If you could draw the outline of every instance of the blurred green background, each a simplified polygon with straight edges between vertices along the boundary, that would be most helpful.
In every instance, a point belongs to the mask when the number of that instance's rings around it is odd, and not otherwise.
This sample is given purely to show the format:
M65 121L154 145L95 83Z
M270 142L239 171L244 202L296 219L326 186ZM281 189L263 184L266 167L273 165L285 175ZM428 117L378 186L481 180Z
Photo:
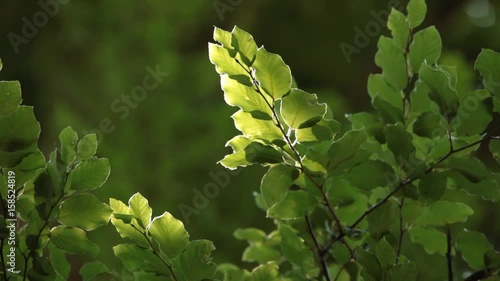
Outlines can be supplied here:
M112 174L107 184L97 193L104 202L113 197L125 201L137 191L149 198L156 216L167 210L184 221L193 239L206 238L214 241L217 247L215 258L217 262L226 261L239 262L245 243L232 238L233 229L244 227L259 227L269 231L273 229L272 221L265 219L265 214L255 206L252 193L258 190L263 169L254 166L230 178L229 184L198 213L186 219L178 207L183 204L193 207L194 189L201 190L215 180L209 174L223 172L224 168L215 163L231 150L224 147L226 141L237 133L229 116L236 111L224 103L218 75L208 60L207 42L212 41L213 25L228 29L236 25L253 34L258 44L264 44L267 50L280 54L289 65L300 87L316 94L332 107L338 120L345 122L344 114L371 109L365 86L368 74L379 71L374 62L377 36L369 37L367 44L347 60L339 46L343 42L354 46L357 27L364 31L367 24L376 20L373 14L388 13L388 0L356 0L334 1L328 0L265 1L261 0L111 1L107 0L93 1L61 0L51 16L37 18L46 1L2 1L0 9L0 53L4 66L0 80L21 80L25 105L35 105L35 112L42 125L41 147L46 155L54 148L59 132L69 124L80 134L99 131L104 121L107 133L102 133L99 156L111 158ZM482 46L500 51L500 1L474 0L428 1L429 13L424 25L435 24L441 33L446 48L443 61L464 66L462 80L474 86L479 85L475 72L469 72ZM168 76L141 101L128 106L129 114L115 109L126 104L120 100L123 94L130 95L135 86L142 86L144 77L149 73L147 67L167 72ZM473 223L485 232L499 246L500 224L491 222L500 212L490 204L466 198L479 208L473 218ZM110 225L91 233L101 246L101 256L110 267L120 268L119 261L113 256L112 247L119 239ZM13 35L22 36L26 20L33 23L33 16L41 24L32 37L21 40ZM446 264L442 257L434 256L424 261L424 265ZM433 280L439 277L428 271L422 280ZM406 6L407 0L389 1L397 6ZM83 263L82 257L73 257L75 264ZM389 34L383 26L378 34Z

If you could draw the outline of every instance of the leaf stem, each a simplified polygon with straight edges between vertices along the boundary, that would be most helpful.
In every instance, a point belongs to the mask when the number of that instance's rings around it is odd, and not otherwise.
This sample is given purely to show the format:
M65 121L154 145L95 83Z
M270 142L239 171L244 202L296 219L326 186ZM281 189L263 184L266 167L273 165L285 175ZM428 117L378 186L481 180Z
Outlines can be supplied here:
M448 281L453 281L454 279L453 269L453 265L452 246L453 248L452 241L453 243L452 239L450 227L448 225L447 230L447 251L446 258L447 256L448 275Z

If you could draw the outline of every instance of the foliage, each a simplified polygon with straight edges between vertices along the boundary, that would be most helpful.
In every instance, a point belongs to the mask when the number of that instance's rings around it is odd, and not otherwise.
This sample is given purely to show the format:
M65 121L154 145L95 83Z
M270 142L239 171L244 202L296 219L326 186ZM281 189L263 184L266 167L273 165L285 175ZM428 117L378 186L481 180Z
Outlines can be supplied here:
M80 138L70 126L61 132L58 146L47 161L36 145L41 130L31 107L21 105L21 90L18 82L0 82L0 186L2 209L0 232L2 259L1 275L4 280L68 280L71 267L65 255L99 256L99 246L87 238L87 233L110 221L126 243L115 246L113 251L136 280L171 280L176 281L215 280L265 281L282 280L417 280L418 272L412 251L404 251L403 241L421 245L426 253L440 255L446 261L449 280L454 280L454 262L460 258L474 271L466 280L497 280L500 269L500 255L482 233L466 229L463 224L475 212L470 205L453 199L452 192L456 190L494 202L500 201L499 174L492 172L474 153L481 144L487 144L492 155L498 159L500 154L499 137L488 129L494 112L499 112L500 54L485 48L474 65L483 78L484 88L464 91L456 86L459 80L456 68L438 64L442 49L440 36L435 26L417 30L424 20L427 8L424 0L411 0L407 7L408 15L393 9L387 23L393 37L380 37L375 61L383 72L369 76L368 90L375 113L362 112L348 116L351 125L343 129L327 105L319 102L317 96L296 88L290 69L278 55L258 47L251 35L235 26L231 33L215 27L214 42L209 44L209 56L221 78L225 102L240 109L231 117L241 134L227 141L233 152L219 162L230 170L257 164L268 168L255 202L277 226L270 234L255 228L237 229L234 238L249 242L241 260L258 264L250 271L231 264L215 265L210 256L215 247L210 240L190 240L183 223L167 212L155 217L147 199L137 192L126 204L110 197L109 204L101 203L90 191L104 185L110 173L109 160L95 156L97 149L97 136L92 134ZM81 267L80 273L84 280L125 279L96 260ZM11 254L18 259L10 266Z

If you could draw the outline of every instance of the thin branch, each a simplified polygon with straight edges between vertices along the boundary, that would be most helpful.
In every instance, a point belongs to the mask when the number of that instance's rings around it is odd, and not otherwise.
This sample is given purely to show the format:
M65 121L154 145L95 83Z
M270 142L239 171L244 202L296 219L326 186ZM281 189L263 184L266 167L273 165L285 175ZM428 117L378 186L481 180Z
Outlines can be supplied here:
M405 202L405 198L403 197L399 205L399 224L400 222L399 236L397 252L396 264L397 262L398 264L401 253L402 246L404 235L406 231L404 224L403 216L402 214Z
M376 203L364 212L349 228L352 229L356 227L360 223L371 213L386 202L406 186L410 184L416 180L420 177L416 177L414 178L408 179L402 182L392 191L385 197ZM500 137L496 136L484 136L482 139L469 144L457 149L451 150L425 171L424 174L427 174L433 171L436 166L444 161L454 154L470 148L487 140L500 140ZM326 246L326 250L330 249L336 242L344 238L345 232L344 235L340 234L336 237Z
M320 262L322 269L322 274L319 276L325 276L325 277L327 281L331 281L331 278L329 274L327 261L326 260L326 253L328 253L324 251L319 244L315 234L310 220L308 215L305 216L305 217L310 235L312 239L319 257Z
M453 281L454 279L453 268L453 264L452 247L453 247L452 243L452 239L450 227L447 227L447 251L446 258L447 256L448 274L448 281Z
M137 228L134 224L130 224L133 228L143 235L147 241L153 252L169 270L171 274L174 281L177 281L178 280L175 275L173 270L173 266L163 259L159 253L157 252L148 236L147 236L146 232L143 232Z

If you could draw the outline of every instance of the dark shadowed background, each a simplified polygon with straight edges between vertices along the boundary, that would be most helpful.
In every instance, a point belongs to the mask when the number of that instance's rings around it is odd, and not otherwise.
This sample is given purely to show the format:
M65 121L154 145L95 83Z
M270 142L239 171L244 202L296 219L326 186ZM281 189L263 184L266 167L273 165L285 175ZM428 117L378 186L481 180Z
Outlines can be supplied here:
M100 137L99 156L111 158L112 173L108 183L97 193L105 203L110 196L125 201L137 191L149 198L156 216L167 210L184 222L193 239L206 238L214 241L217 247L215 258L217 262L228 261L238 263L246 243L231 238L235 228L254 227L272 230L272 222L255 206L252 193L258 190L263 169L253 167L231 176L216 162L231 151L223 145L237 133L229 116L236 110L225 105L218 75L208 60L207 42L212 41L213 25L230 30L235 24L253 34L258 44L264 44L267 50L280 54L291 68L298 85L309 92L317 93L321 101L328 102L339 121L345 122L344 114L370 109L370 101L365 89L368 73L379 72L373 60L378 36L389 32L380 23L388 13L388 2L384 0L328 0L266 1L262 0L110 1L47 0L37 1L2 1L0 8L0 55L4 65L0 80L21 80L25 105L35 105L35 112L42 125L41 147L46 155L54 148L59 132L69 124L81 135L87 132L96 132ZM500 50L500 1L474 0L428 1L429 13L424 26L434 24L441 33L445 48L442 61L472 69L474 60L482 47ZM491 209L492 204L470 199L473 206L479 208L471 221L500 246L499 208ZM106 226L91 234L101 247L101 257L111 268L121 268L118 259L113 256L112 247L119 240L111 226ZM445 260L437 255L423 260L423 266L445 266ZM216 197L204 200L200 194L208 186L219 191ZM479 84L475 72L463 71L462 79ZM430 269L420 275L421 280L440 280ZM77 267L89 258L84 256L71 257ZM397 8L406 6L407 0L390 1ZM156 79L144 81L154 71Z

